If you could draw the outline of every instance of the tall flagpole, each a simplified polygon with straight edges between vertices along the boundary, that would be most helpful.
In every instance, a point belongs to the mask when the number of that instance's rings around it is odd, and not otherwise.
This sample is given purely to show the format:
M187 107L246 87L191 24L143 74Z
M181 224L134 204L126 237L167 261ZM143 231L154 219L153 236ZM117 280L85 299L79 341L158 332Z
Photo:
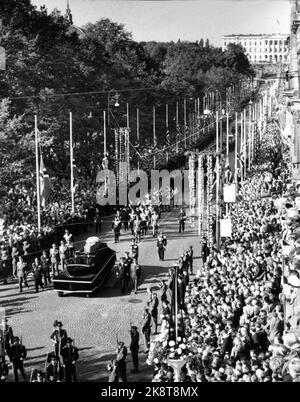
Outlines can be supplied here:
M41 218L40 199L40 189L39 170L39 161L38 142L38 134L37 119L37 115L35 115L35 143L36 163L36 182L37 202L37 206L38 230L40 233L41 227Z
M139 108L137 108L136 111L136 124L137 124L136 128L137 136L137 141L139 145ZM140 165L140 156L138 153L138 171L139 173Z
M219 224L220 210L219 212L220 207L219 203L220 191L220 173L219 162L220 164L219 157L219 151L220 153L219 144L219 112L217 109L216 114L216 237L217 247L219 247L219 231Z
M155 106L153 106L153 140L155 146L156 143L156 135L155 118ZM155 170L156 168L156 157L154 153L153 160L153 164ZM155 149L154 152L155 154Z
M230 165L229 164L229 114L227 111L226 116L226 164Z
M235 155L235 182L237 185L237 162L238 144L238 114L236 111L235 116Z
M71 179L71 183L70 187L71 193L71 198L72 214L76 213L75 212L74 192L74 178L73 159L73 136L72 117L72 112L70 112L70 161Z
M106 144L106 134L107 136L106 129L106 111L103 111L103 123L104 139L104 153L105 155L107 151Z

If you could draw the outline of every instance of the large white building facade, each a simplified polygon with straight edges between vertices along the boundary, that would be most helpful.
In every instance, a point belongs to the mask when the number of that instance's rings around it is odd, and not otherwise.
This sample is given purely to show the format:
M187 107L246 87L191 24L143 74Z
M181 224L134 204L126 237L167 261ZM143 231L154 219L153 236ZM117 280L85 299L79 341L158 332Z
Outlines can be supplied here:
M226 35L223 37L222 48L225 51L229 43L239 44L243 47L248 58L251 63L272 63L270 64L282 63L286 64L289 63L289 34L270 34L246 35L242 34L240 35Z

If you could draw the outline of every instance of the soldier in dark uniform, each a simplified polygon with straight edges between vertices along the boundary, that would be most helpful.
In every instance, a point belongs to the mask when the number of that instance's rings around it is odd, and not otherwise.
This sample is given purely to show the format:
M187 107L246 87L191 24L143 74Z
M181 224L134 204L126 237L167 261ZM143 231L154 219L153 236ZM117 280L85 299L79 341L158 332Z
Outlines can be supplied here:
M125 288L127 288L129 284L130 280L130 275L132 260L130 256L128 251L125 252L124 267L125 284Z
M205 264L210 253L210 250L207 244L207 239L205 238L203 238L201 249L201 256L203 265L205 265Z
M36 257L32 265L34 282L35 286L35 292L37 293L39 290L39 285L43 290L42 275L41 266L37 257Z
M15 337L13 345L10 348L8 356L13 366L15 382L19 382L18 374L18 370L19 370L24 380L25 378L26 380L26 376L23 365L23 361L26 357L27 356L27 352L25 346L21 344L20 343L19 337Z
M130 349L132 358L133 366L134 368L130 371L133 373L139 372L138 371L138 361L139 341L139 334L138 330L136 326L132 326L131 329L130 333L131 337Z
M95 221L95 233L97 233L101 232L102 228L102 220L100 212L98 208L97 207L95 214L94 223Z
M142 325L142 331L144 340L145 348L145 352L146 354L149 350L150 343L151 325L151 313L150 315L149 310L146 306L144 309L144 311L142 317L143 320Z
M51 353L49 357L50 361L46 369L46 381L49 382L62 382L64 377L64 370L62 366L55 356L55 353Z
M119 341L118 346L116 351L117 355L115 361L117 366L117 370L120 377L123 382L125 382L127 381L126 372L126 365L127 349L125 346L124 342Z
M67 338L67 331L61 328L63 326L62 322L55 320L53 325L55 329L54 330L51 335L50 338L54 344L55 350L55 355L58 359L60 355L63 348L66 344Z
M157 334L158 316L158 309L159 301L156 293L153 293L151 302L150 303L149 308L152 319L154 323L154 334Z
M167 243L167 240L165 235L164 237L161 231L157 239L157 247L158 251L159 261L164 261L164 255Z
M77 380L76 363L79 357L78 348L77 349L74 345L73 347L73 341L71 338L67 338L66 343L66 344L62 349L61 353L65 370L65 378L66 382L77 382Z
M42 274L44 282L44 285L47 286L49 281L49 284L51 284L50 271L50 259L47 255L46 250L43 250L42 255L40 259L41 263Z
M13 344L14 338L12 327L7 324L8 321L7 318L3 318L1 323L0 334L1 343L3 344L4 348L4 350L7 354L8 356L11 345Z
M190 275L194 274L193 273L193 248L191 245L188 251L188 266L189 264Z
M112 227L114 232L114 239L115 243L119 242L120 232L120 228L121 222L117 216L112 223Z
M179 214L178 213L179 228L179 232L180 234L182 230L184 233L185 228L186 214L183 209L184 208L181 208Z

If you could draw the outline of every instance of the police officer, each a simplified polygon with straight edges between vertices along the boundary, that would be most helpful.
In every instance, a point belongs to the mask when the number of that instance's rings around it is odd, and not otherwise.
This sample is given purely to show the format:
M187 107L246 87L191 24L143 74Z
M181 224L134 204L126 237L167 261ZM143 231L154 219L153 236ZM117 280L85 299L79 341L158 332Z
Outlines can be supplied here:
M66 345L67 337L67 331L63 329L62 328L63 325L61 321L55 320L53 324L54 330L50 336L55 348L55 354L58 359L60 355L62 348Z
M117 350L116 351L117 355L115 360L118 370L119 375L122 381L125 382L127 381L126 372L126 365L127 349L125 346L124 342L120 341L118 344Z
M142 330L144 341L145 349L145 353L148 353L150 344L151 324L151 315L149 312L149 311L148 307L145 307L144 310L142 317L143 321L142 322Z
M138 372L138 361L139 341L139 334L138 329L136 326L132 326L130 331L131 339L130 348L133 365L133 370L132 368L131 372L134 373Z
M77 382L76 363L79 357L78 348L77 348L73 345L73 341L70 337L66 339L66 344L62 349L61 353L65 370L65 378L66 382Z
M27 354L26 348L21 343L20 345L20 341L19 337L15 337L13 345L10 348L8 356L13 366L15 382L19 382L18 374L18 370L19 370L24 380L25 378L26 380L26 376L23 365L23 360L26 358Z
M167 243L167 240L165 235L164 237L161 231L157 239L157 247L158 251L159 261L164 261L164 255Z

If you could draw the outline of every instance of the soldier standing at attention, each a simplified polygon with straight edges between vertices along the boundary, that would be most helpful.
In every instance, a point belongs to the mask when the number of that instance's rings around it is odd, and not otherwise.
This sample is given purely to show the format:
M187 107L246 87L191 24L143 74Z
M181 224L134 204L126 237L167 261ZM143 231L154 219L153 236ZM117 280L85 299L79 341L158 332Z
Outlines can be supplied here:
M26 376L23 365L23 360L26 358L27 354L26 347L21 344L20 343L19 337L15 337L13 345L10 347L9 354L9 358L13 366L15 382L19 382L18 374L18 370L19 370L24 380L25 378L26 380Z
M61 353L62 348L66 345L67 335L67 331L61 328L63 326L62 322L55 320L53 326L55 328L50 337L54 345L55 349L55 354L57 358L59 358Z
M161 231L157 239L157 247L158 251L159 261L164 261L164 256L167 243L167 240L165 235L164 237Z
M70 337L66 339L66 344L62 349L61 353L65 370L65 376L66 382L77 382L77 380L76 363L79 357L78 348L77 349L74 345L73 347L73 341Z
M151 316L154 323L154 334L157 334L158 316L158 309L159 301L156 293L153 293L152 299L149 306Z
M142 317L143 320L142 325L142 331L144 340L145 348L145 353L148 353L150 344L151 325L151 316L147 307L145 307L144 310Z
M117 349L116 351L117 355L115 360L117 367L119 375L122 381L125 382L127 381L126 372L126 363L127 349L125 346L124 342L119 341Z
M36 294L39 290L39 285L43 290L42 275L41 266L37 257L36 257L33 264L32 265L35 289Z
M130 371L133 373L139 372L138 371L138 361L139 341L139 334L138 330L136 326L132 326L130 331L131 339L130 349L132 358L133 366L134 368Z

